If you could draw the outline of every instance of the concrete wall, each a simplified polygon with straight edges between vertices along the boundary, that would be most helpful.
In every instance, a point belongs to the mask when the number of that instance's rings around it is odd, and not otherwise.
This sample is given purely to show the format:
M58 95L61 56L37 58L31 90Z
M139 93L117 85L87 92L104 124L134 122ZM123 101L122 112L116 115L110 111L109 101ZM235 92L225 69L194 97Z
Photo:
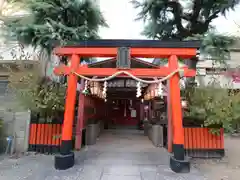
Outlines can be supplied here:
M13 145L10 152L13 153L19 153L26 152L28 148L29 127L30 119L30 113L29 111L21 112L12 112L4 110L0 110L0 118L3 119L4 135L2 139L1 140L0 146L4 145L3 146L2 150L4 150L5 151L7 143L6 142L6 138L9 136L13 136Z
M240 49L238 50L233 51L230 53L231 59L231 61L229 61L230 66L233 67L239 67L240 65Z

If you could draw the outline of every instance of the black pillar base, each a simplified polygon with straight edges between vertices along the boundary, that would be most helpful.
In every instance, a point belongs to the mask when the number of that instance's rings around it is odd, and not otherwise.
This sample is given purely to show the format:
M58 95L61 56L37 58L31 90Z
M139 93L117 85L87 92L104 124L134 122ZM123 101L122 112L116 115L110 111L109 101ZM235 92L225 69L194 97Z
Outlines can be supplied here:
M75 162L74 158L74 154L72 151L71 153L63 155L62 154L58 155L56 155L54 161L55 169L60 170L65 170L70 168L74 166L74 162Z
M182 144L173 144L172 148L173 150L174 158L178 160L184 160L185 158L185 154L184 145Z
M175 159L172 155L170 158L170 166L171 170L177 173L189 173L190 171L190 163L188 159L180 160Z
M71 153L72 147L72 140L62 140L62 143L60 149L60 154L65 155L67 155Z

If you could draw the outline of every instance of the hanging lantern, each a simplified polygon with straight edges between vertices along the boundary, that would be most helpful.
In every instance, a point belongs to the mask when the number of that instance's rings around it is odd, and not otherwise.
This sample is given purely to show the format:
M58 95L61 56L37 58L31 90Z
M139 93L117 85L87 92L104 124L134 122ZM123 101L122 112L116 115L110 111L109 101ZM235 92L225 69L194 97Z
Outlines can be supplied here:
M158 84L154 84L154 96L157 97L158 95Z
M188 104L186 100L182 100L181 102L182 108L186 109L188 106Z
M98 88L97 92L97 96L100 97L102 93L100 89L98 87L97 90Z
M97 82L94 82L94 95L97 95L99 90L99 86Z
M89 86L90 84L90 92L93 96L94 94L94 82L90 82Z
M147 100L150 100L150 94L151 93L147 92Z
M155 93L153 83L150 87L150 97L153 98L155 97Z
M144 100L147 100L147 97L145 93L144 98Z

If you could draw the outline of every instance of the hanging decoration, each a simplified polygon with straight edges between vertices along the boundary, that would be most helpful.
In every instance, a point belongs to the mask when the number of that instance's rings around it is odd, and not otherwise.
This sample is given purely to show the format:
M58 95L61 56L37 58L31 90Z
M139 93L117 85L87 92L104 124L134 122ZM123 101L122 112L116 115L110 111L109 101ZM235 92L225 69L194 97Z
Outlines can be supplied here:
M86 79L84 88L82 92L85 96L86 95L89 93L88 88L88 81Z
M159 79L155 78L154 80L145 80L137 77L127 71L118 71L112 75L104 78L89 78L80 74L74 71L72 71L70 72L85 80L85 88L83 91L84 94L88 94L88 90L87 81L94 82L103 82L104 80L104 85L103 92L99 94L98 92L98 96L106 100L107 81L112 79L116 77L121 74L123 74L127 75L136 81L137 81L137 95L135 96L139 97L142 95L141 92L141 83L146 84L158 84L157 90L152 91L152 94L151 91L149 91L144 95L144 99L147 100L151 100L149 99L154 98L150 95L153 95L154 93L154 97L160 96L163 97L164 93L162 82L167 80L173 76L173 75L177 74L182 78L184 74L184 67L179 67L179 68L175 70L168 75L163 78Z
M145 80L137 77L130 73L131 72L125 71L118 71L112 75L104 78L89 78L80 74L76 73L78 72L72 71L71 73L75 74L75 75L79 76L79 77L89 81L101 82L110 80L118 76L119 75L123 74L127 75L133 79L142 83L150 84L162 82L167 80L177 73L178 73L180 77L183 77L184 71L183 67L181 67L172 72L168 75L161 79L151 80Z
M161 81L158 85L158 97L159 95L162 99L163 95L163 87Z
M133 104L132 100L129 100L130 105L129 106L129 110L132 110L133 108Z
M137 82L137 92L136 96L138 99L141 95L141 82Z
M162 99L162 97L167 95L167 91L165 86L161 83L153 83L155 84L151 84L150 87L149 85L144 95L144 100L149 100L160 96Z
M104 84L103 90L102 94L104 99L106 99L107 94L106 96L107 88L107 81L105 81Z

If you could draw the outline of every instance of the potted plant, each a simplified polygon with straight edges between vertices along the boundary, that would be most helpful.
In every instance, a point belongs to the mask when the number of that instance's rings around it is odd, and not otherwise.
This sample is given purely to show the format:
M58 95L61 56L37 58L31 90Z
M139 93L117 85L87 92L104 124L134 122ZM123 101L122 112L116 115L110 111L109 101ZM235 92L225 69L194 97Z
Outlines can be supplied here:
M152 120L152 126L150 132L151 130L150 135L151 137L150 138L154 146L158 147L163 146L163 127L162 127L159 119L155 118L153 119Z
M147 136L148 135L149 127L149 122L147 118L144 118L143 123L144 135Z
M93 118L89 118L87 121L86 136L86 144L88 145L92 145L96 144L97 137L99 132L99 124L97 120Z

